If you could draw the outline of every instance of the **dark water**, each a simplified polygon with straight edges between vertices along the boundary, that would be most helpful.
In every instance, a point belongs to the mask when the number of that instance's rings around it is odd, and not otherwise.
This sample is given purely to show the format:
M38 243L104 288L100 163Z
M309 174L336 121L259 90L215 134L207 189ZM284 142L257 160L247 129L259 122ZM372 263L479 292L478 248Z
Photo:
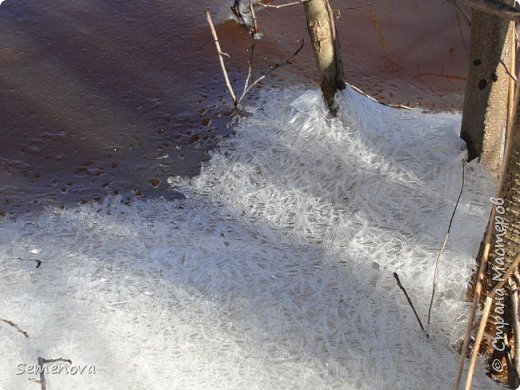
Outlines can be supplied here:
M227 19L232 1L146 0L127 1L80 0L7 0L0 7L0 128L2 139L0 150L0 215L15 214L47 205L69 206L102 198L108 194L121 194L126 199L156 197L174 198L182 195L168 190L166 179L172 175L196 175L202 162L208 159L207 151L228 133L225 114L229 104L213 45L203 14L205 7L212 9L223 48L232 56L228 63L232 80L239 85L246 75L249 43L247 31ZM468 28L450 1L438 0L427 2L419 0L338 1L331 2L337 12L347 80L383 101L436 109L456 109L461 108L467 57ZM271 9L258 11L259 24L266 36L257 45L255 67L259 71L285 59L307 35L302 8L297 6L276 10ZM305 84L315 89L317 83L311 50L307 45L292 65L281 69L261 87ZM249 101L254 104L254 90Z

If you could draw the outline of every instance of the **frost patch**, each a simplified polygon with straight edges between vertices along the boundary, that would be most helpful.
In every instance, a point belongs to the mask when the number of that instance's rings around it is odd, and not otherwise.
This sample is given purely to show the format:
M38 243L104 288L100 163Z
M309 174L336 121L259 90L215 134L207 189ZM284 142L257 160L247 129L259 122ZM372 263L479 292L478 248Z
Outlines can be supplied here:
M427 315L434 265L458 192L465 149L458 137L459 114L432 114L392 109L373 102L348 89L343 95L340 120L326 120L318 91L285 90L264 92L262 107L235 127L236 135L224 141L197 179L170 178L169 183L188 197L179 201L135 201L132 206L122 205L119 198L107 198L102 205L50 211L0 223L0 294L3 303L0 316L16 323L31 336L27 339L13 328L0 325L0 387L8 389L33 389L38 386L25 375L15 375L20 364L35 365L39 356L66 358L78 367L96 366L95 375L48 375L47 388L90 389L244 389L302 388L307 389L450 389L456 371L457 355L452 346L463 332L467 305L463 298L489 208L486 200L495 185L477 165L467 165L465 188L445 254L441 260L438 291L428 340L420 329L391 273L397 272L423 319ZM496 387L481 371L475 378L475 389L492 389ZM42 264L36 269L33 262L16 260L37 258Z

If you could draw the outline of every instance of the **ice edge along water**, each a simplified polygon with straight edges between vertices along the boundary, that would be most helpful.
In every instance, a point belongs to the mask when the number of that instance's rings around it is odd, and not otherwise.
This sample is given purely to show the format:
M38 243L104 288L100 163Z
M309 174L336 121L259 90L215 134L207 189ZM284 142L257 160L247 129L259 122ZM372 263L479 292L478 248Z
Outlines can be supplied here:
M391 273L398 272L424 320L427 314L434 266L460 186L464 145L457 135L461 116L453 113L424 113L384 107L349 89L342 96L340 120L326 120L319 92L296 90L264 91L261 106L235 126L236 135L222 142L200 175L194 179L170 178L170 185L188 198L172 202L160 200L137 201L127 207L116 198L107 198L102 205L83 206L68 210L53 210L0 222L0 317L16 322L30 334L29 340L8 326L0 326L0 385L5 389L36 389L28 374L16 375L18 363L35 364L37 357L73 359L74 364L96 365L96 375L48 375L49 389L330 389L449 389L457 366L457 356L451 345L461 338L467 312L465 290L489 209L487 198L493 193L494 183L476 163L466 166L466 185L445 254L442 258L430 340L422 333ZM496 386L479 370L474 388L490 389ZM42 260L41 268L17 258Z

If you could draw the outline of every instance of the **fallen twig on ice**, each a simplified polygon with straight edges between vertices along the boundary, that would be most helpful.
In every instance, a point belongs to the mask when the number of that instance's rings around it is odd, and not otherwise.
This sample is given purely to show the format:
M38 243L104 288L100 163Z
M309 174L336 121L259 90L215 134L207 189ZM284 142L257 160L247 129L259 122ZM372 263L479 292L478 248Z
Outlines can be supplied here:
M54 359L47 359L40 357L38 357L38 361L39 371L41 390L47 390L47 386L45 376L45 371L43 368L44 365L50 363L63 362L67 363L72 364L72 361L69 359L60 358Z
M23 334L26 338L29 338L29 334L24 330L20 328L17 324L11 321L6 319L0 318L0 321L5 323L16 329L19 333Z
M413 311L422 331L425 332L427 337L429 338L429 335L427 334L418 314L406 290L401 283L397 273L395 272L394 271L393 275L396 280L399 287L404 294L409 304Z

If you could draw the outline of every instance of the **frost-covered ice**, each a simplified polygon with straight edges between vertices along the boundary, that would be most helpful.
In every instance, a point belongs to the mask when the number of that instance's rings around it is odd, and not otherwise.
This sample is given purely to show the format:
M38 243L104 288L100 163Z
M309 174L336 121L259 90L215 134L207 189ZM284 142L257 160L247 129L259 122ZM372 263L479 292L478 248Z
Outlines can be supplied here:
M441 245L460 186L465 145L458 138L459 114L430 114L386 108L348 89L344 94L341 120L324 120L324 111L317 91L269 91L252 117L239 121L235 136L223 142L199 177L193 179L171 178L170 185L188 198L171 202L157 200L137 201L125 207L116 197L99 204L68 210L53 210L0 222L0 317L14 321L30 334L29 340L6 324L0 324L0 387L11 390L39 388L28 375L16 375L18 363L35 364L38 356L71 358L75 364L96 365L96 375L48 375L50 389L450 389L458 360L452 345L462 336L466 314L465 289L488 212L487 196L492 193L493 183L477 165L466 166L466 186L441 266L438 293L428 340L421 331L391 273L396 271L409 291L424 322L427 314L435 257ZM474 388L491 389L496 387L480 370ZM41 268L17 258L42 260Z

